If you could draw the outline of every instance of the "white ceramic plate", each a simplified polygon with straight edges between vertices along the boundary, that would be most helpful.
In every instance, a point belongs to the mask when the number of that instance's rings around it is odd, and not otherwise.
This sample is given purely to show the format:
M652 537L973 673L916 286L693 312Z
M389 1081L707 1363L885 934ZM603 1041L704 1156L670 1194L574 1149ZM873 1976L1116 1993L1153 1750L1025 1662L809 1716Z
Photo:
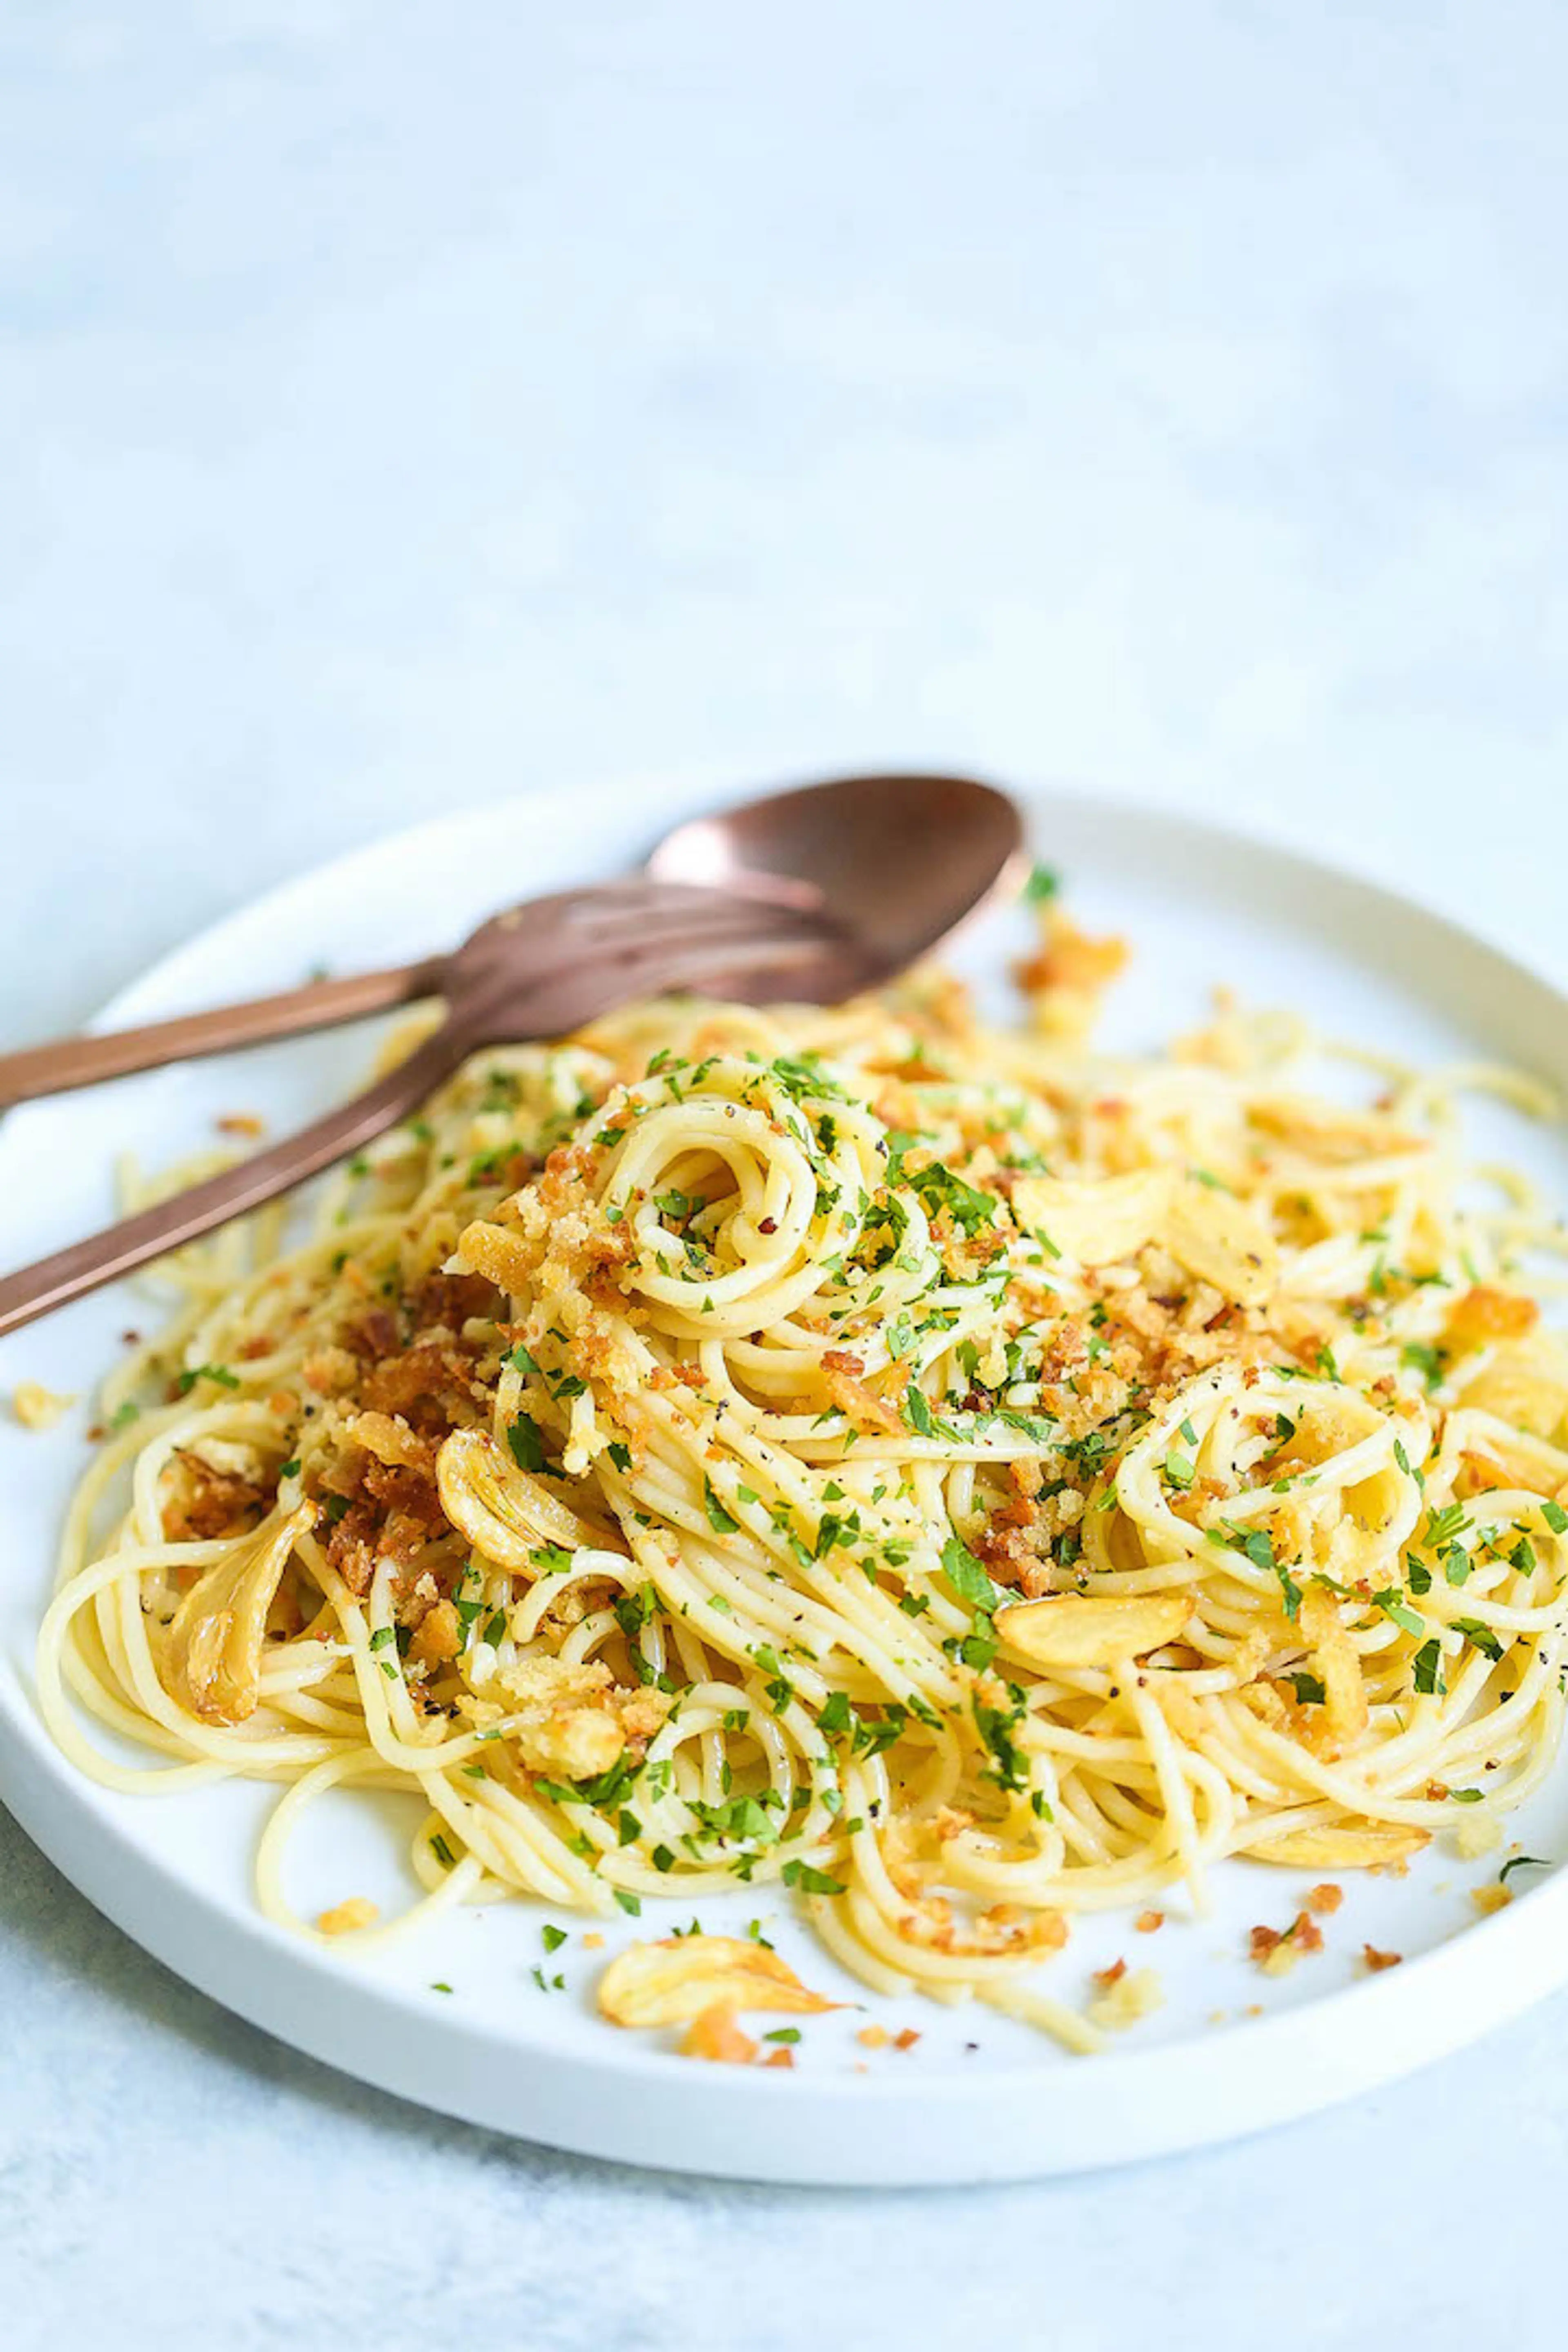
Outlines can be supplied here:
M701 2065L601 2022L591 1997L603 1954L583 1950L581 1920L548 1966L564 1991L535 1985L547 1907L513 1904L467 1912L368 1961L304 1945L260 1920L248 1890L252 1842L271 1794L240 1784L162 1800L115 1797L77 1779L40 1731L30 1696L32 1646L66 1494L88 1458L86 1402L48 1435L0 1427L0 1793L31 1834L94 1903L142 1945L222 2003L316 2056L429 2106L564 2147L646 2164L765 2179L888 2184L982 2180L1121 2162L1237 2134L1308 2112L1451 2050L1568 1979L1568 1874L1521 1871L1511 1906L1483 1920L1468 1897L1505 1856L1463 1864L1437 1843L1407 1879L1347 1880L1344 1909L1326 1923L1327 1948L1280 1980L1265 1979L1243 1958L1247 1926L1292 1916L1308 1874L1232 1864L1217 1875L1212 1914L1194 1921L1173 1895L1164 1928L1147 1941L1114 1918L1087 1923L1043 1981L1070 2000L1117 1954L1159 1968L1167 2004L1100 2058L1076 2060L992 2012L874 2000L834 1969L772 1889L700 1906L714 1930L755 1916L811 1982L866 2006L807 2022L793 2074ZM1299 857L1162 815L1042 792L1031 796L1037 845L1068 877L1075 909L1136 941L1135 971L1119 993L1112 1034L1150 1043L1191 1020L1219 980L1255 1001L1310 1008L1322 1026L1424 1061L1484 1049L1568 1085L1568 1008L1544 981L1404 899ZM343 970L436 950L506 898L626 865L653 825L712 794L628 788L440 820L310 874L211 929L115 1000L104 1020L121 1024L291 982L321 961ZM1 1261L34 1255L111 1214L111 1156L130 1148L155 1165L208 1140L220 1112L259 1109L276 1131L353 1087L371 1049L363 1031L162 1073L15 1113L0 1130ZM294 1894L306 1912L353 1893L399 1899L404 1816L347 1801L324 1804L297 1858ZM0 1346L0 1392L26 1376L88 1392L127 1325L149 1323L147 1300L130 1286L82 1304ZM1568 1759L1512 1826L1507 1853L1568 1854ZM1499 1112L1488 1136L1568 1199L1564 1140ZM968 946L967 968L1001 970L1016 918L998 918ZM921 2033L913 2049L868 2053L854 2038L867 2015ZM687 1906L609 1929L609 1946L686 1921ZM1363 1940L1405 1955L1402 1967L1368 1979L1356 1958Z

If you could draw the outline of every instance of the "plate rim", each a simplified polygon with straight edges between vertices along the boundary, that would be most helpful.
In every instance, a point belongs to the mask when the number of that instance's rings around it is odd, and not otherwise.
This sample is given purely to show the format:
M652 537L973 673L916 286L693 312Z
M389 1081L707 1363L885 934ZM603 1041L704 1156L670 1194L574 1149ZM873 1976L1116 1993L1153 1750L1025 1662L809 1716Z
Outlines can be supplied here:
M1060 2078L1058 2053L972 2076L784 2074L760 2095L752 2070L694 2066L663 2051L608 2042L601 2053L496 2040L483 2017L430 2005L411 1988L378 1977L183 1881L163 1860L127 1843L66 1758L13 1714L9 1681L0 1681L0 1795L30 1837L89 1902L153 1957L237 2016L341 2071L437 2111L574 2152L720 2178L868 2186L1010 2179L1134 2161L1263 2129L1387 2081L1491 2031L1568 1979L1568 1939L1554 1934L1568 1908L1568 1867L1561 1865L1504 1909L1384 1974L1341 1985L1246 2028L1247 2094L1173 2110L1205 2089L1220 2038L1108 2052L1092 2062L1101 2113L1113 2126L1065 2161L1029 2146L1025 2104ZM1366 897L1368 905L1433 928L1568 1014L1568 990L1540 962L1417 892L1258 828L1043 779L1009 782L978 771L1018 796L1033 830L1059 804L1083 822L1128 823ZM461 835L550 798L546 787L421 820L314 864L234 907L164 952L114 992L88 1024L99 1030L138 1017L142 998L179 990L181 968L352 870L416 856L422 842ZM680 809L722 803L712 771L617 775L573 795L579 808L626 810L640 833L651 792L670 792ZM963 2116L995 2125L1005 2109L1019 2110L989 2155L945 2153L944 2135ZM897 2119L899 2139L875 2153L845 2129L853 2112ZM657 2092L630 2120L614 2097L607 2123L593 2113L629 2084ZM780 2103L772 2145L758 2151L753 2119L768 2097ZM14 1142L0 1123L0 1165ZM18 1676L23 1706L32 1709L31 1685Z

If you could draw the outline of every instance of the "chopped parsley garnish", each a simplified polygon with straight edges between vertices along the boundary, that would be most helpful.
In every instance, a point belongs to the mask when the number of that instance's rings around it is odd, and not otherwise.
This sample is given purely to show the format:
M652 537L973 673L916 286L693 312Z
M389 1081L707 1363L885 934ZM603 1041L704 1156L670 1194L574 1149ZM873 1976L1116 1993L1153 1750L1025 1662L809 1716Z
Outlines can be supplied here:
M1405 1366L1420 1371L1428 1392L1436 1390L1444 1376L1444 1366L1441 1352L1436 1346L1418 1342L1405 1342L1401 1350L1401 1361Z
M635 1640L644 1624L647 1622L657 1605L657 1595L651 1584L646 1584L634 1592L618 1594L612 1602L612 1609L617 1623L628 1641Z
M533 1420L525 1413L519 1413L510 1424L507 1434L509 1447L519 1468L529 1473L538 1473L545 1468L545 1452L542 1433Z
M1002 1596L982 1564L957 1536L953 1534L944 1545L942 1555L942 1568L955 1592L973 1608L990 1615L998 1605Z
M1472 1645L1496 1664L1503 1657L1503 1646L1494 1632L1479 1621L1467 1617L1451 1620L1455 1629L1464 1634Z
M1429 1507L1426 1525L1422 1532L1422 1541L1428 1546L1440 1550L1457 1540L1468 1525L1465 1504L1456 1501L1439 1509Z
M900 1181L920 1199L929 1216L934 1219L945 1207L954 1225L970 1237L994 1223L998 1204L995 1197L971 1186L942 1163L934 1161L916 1171L905 1171L900 1155L889 1166L888 1182Z
M1390 1585L1372 1594L1373 1604L1403 1630L1414 1635L1420 1635L1426 1632L1426 1623L1422 1617L1409 1607L1402 1589Z
M1299 1616L1301 1595L1300 1588L1286 1566L1276 1558L1271 1541L1265 1529L1254 1528L1240 1541L1239 1548L1247 1558L1258 1568L1273 1573L1279 1580L1286 1616L1293 1622ZM1217 1539L1224 1542L1224 1535L1220 1534Z
M818 1727L830 1736L847 1735L856 1728L858 1720L845 1691L834 1690L825 1703L818 1716Z
M703 1489L704 1507L710 1526L716 1534L737 1533L739 1523L726 1509L716 1494L710 1481L705 1478Z
M1418 1649L1412 1662L1414 1686L1418 1695L1445 1695L1447 1687L1441 1670L1441 1649L1437 1637L1431 1637Z
M806 1893L826 1895L838 1895L846 1892L846 1884L800 1860L793 1858L784 1864L781 1874L784 1884Z
M1007 1792L1022 1792L1029 1782L1028 1759L1014 1737L1026 1712L1025 1696L1009 1685L1010 1708L991 1707L976 1696L973 1706L977 1729L990 1759L985 1774Z

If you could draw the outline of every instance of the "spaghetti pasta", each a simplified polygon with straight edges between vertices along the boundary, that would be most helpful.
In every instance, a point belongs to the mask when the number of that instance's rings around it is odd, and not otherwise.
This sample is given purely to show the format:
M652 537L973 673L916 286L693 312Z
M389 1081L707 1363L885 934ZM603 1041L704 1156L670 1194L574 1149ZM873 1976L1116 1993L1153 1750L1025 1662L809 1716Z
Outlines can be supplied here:
M1106 1059L1081 1027L1117 958L1055 917L1027 1028L989 1029L940 975L829 1012L673 1003L637 1006L564 1042L480 1055L426 1110L332 1180L302 1246L266 1219L169 1263L178 1318L109 1385L107 1444L73 1506L37 1659L42 1710L66 1752L115 1788L168 1790L237 1774L288 1782L258 1857L260 1903L291 1925L283 1851L303 1809L344 1783L418 1795L414 1911L336 1938L367 1944L445 1905L524 1893L594 1913L751 1882L793 1888L833 1954L873 1988L989 1999L1084 2047L1089 2030L1029 1979L1084 1910L1144 1906L1231 1855L1314 1868L1399 1866L1444 1825L1516 1804L1545 1774L1561 1735L1568 1562L1568 1355L1543 1328L1525 1254L1554 1238L1521 1179L1476 1198L1456 1111L1462 1086L1528 1087L1490 1071L1423 1075L1342 1055L1380 1089L1371 1104L1311 1090L1312 1038L1299 1022L1221 1009L1211 1028L1146 1061ZM129 1766L88 1736L83 1715L161 1759Z

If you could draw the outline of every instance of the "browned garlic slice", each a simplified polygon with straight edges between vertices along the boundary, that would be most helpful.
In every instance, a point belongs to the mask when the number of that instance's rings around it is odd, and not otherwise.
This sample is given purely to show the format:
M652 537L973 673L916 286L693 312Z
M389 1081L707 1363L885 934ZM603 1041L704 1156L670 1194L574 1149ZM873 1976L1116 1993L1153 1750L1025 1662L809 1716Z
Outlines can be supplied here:
M540 1547L553 1546L574 1551L588 1547L625 1551L620 1538L580 1517L539 1480L512 1464L489 1432L460 1429L445 1439L437 1460L437 1480L443 1511L475 1549L500 1567L533 1575L530 1554Z
M716 2005L732 2011L825 2011L839 2006L805 1988L778 1955L754 1941L701 1935L633 1943L609 1965L599 1984L599 2003L604 2015L618 2025L646 2027L689 2023Z
M1186 1594L1067 1595L1016 1604L997 1612L994 1622L998 1637L1039 1665L1068 1667L1107 1665L1155 1650L1176 1637L1190 1617L1193 1604Z
M248 1717L257 1706L266 1619L297 1539L314 1527L318 1506L306 1501L283 1521L269 1521L208 1569L182 1601L169 1628L163 1663L163 1678L173 1698L203 1720L233 1725Z

